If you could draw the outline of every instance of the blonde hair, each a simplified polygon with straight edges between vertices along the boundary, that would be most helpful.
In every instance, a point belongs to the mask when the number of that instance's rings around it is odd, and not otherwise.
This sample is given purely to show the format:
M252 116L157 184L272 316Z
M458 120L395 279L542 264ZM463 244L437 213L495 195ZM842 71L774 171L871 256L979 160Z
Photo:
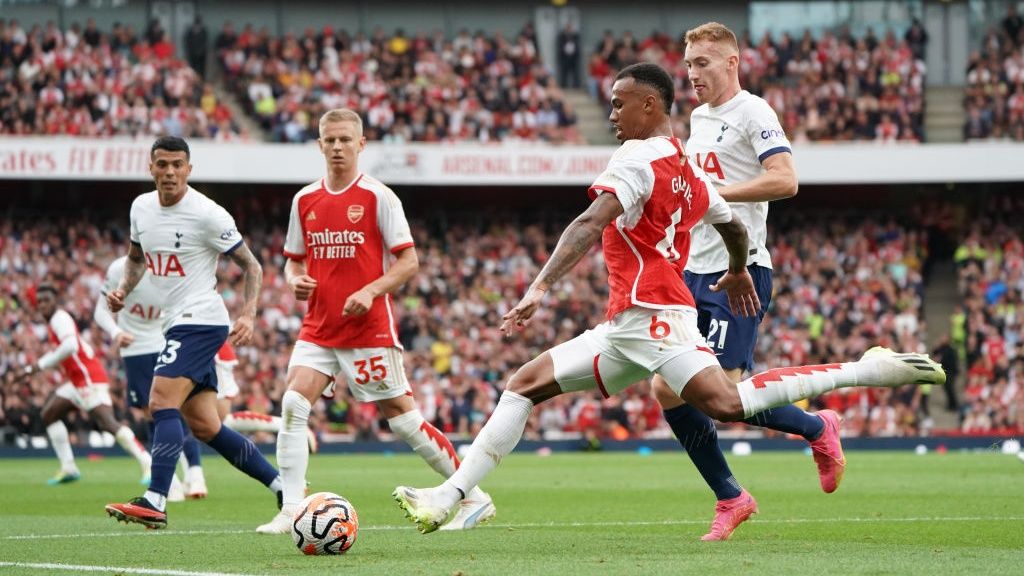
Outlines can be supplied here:
M691 45L700 41L706 41L714 43L723 43L734 52L738 54L739 50L736 35L726 26L717 22L708 22L686 32L685 37L686 44Z
M357 112L347 108L338 108L330 110L323 114L319 122L319 130L322 136L325 127L328 123L337 122L351 122L355 124L361 137L363 133L363 124L361 118Z

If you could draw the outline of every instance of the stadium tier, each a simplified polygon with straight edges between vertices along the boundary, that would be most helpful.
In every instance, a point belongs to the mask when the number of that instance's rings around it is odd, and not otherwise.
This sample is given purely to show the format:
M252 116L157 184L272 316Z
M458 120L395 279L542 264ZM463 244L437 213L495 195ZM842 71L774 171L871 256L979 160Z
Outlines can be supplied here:
M828 30L816 38L809 30L795 38L785 31L777 39L768 33L755 41L745 35L740 38L739 68L741 85L749 91L766 99L782 120L782 124L792 141L841 141L924 142L924 91L925 81L924 44L920 39L921 25L915 24L899 39L890 28L881 39L870 31L862 37L853 37L847 28L835 34ZM698 104L684 59L685 38L658 33L638 41L630 33L618 38L609 31L600 41L589 62L589 83L591 94L607 103L616 70L638 61L655 62L673 72L676 78L676 133L689 135L689 115Z

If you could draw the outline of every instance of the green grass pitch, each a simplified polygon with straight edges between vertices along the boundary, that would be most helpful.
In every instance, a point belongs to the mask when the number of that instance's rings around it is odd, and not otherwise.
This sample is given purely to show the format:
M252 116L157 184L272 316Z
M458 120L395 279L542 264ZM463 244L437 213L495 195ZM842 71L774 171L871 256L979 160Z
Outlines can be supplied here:
M483 484L498 505L498 518L474 531L418 534L389 496L395 484L432 485L439 479L413 455L314 455L308 477L314 491L333 491L348 497L358 510L361 526L356 545L341 557L305 557L294 547L290 536L262 536L251 531L275 513L273 497L262 486L232 470L220 457L205 457L210 498L169 505L169 529L154 532L108 519L102 505L140 495L137 464L123 457L81 462L82 482L50 488L44 482L58 467L53 459L0 460L0 574L62 574L87 573L192 575L202 573L315 575L338 574L434 575L717 574L931 574L1022 574L1024 564L1024 466L1017 458L991 453L930 454L851 452L844 484L834 495L822 494L811 458L794 453L760 453L731 460L735 474L758 500L761 511L724 543L699 543L711 519L714 500L683 453L621 453L532 455L514 453Z

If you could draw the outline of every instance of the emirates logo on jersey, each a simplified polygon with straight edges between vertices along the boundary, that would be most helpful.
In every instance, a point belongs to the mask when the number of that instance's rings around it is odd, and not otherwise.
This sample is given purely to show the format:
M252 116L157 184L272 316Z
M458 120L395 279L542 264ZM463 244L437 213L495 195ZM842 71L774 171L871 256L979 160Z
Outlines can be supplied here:
M354 224L360 221L364 215L365 211L364 207L361 205L353 205L348 207L347 214L349 221Z

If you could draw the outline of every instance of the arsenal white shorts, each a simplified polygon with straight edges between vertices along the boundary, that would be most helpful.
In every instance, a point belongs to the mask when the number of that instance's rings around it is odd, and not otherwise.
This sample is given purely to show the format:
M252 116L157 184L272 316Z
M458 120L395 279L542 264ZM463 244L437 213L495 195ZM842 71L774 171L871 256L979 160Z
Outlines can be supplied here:
M573 339L551 349L555 378L562 390L566 392L598 388L605 397L620 392L630 385L647 378L653 373L660 373L678 395L694 375L710 366L718 366L718 360L697 329L697 311L692 308L677 310L661 310L633 307Z
M94 384L82 387L76 387L70 383L65 383L56 389L55 393L57 396L68 400L78 408L84 411L89 412L101 405L112 406L112 403L109 391L109 385L105 383L101 384Z
M234 375L234 369L238 362L225 362L215 359L215 370L218 382L217 387L217 399L233 399L239 395L239 388Z
M309 367L330 377L340 374L344 376L352 396L362 402L373 402L413 394L405 373L401 349L394 347L359 348L327 348L306 341L298 340L295 345L289 363L289 370L294 366Z

